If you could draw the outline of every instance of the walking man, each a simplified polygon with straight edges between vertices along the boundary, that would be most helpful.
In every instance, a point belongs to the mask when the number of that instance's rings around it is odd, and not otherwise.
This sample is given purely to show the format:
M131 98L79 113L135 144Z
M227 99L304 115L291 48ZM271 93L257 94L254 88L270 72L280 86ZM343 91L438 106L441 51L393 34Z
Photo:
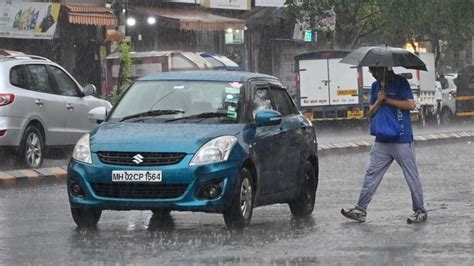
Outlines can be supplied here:
M341 210L342 215L350 219L356 220L360 222L365 222L368 206L380 183L384 175L394 160L399 164L403 171L404 176L411 193L413 213L407 220L408 223L418 223L427 220L427 213L424 207L422 186L417 170L410 113L416 106L410 86L406 79L396 74L386 67L368 67L376 81L372 84L370 100L370 107L368 113L369 118L373 117L380 108L388 108L393 114L399 118L400 125L402 130L398 138L389 140L376 137L369 156L369 164L367 168L363 185L357 205L353 208Z

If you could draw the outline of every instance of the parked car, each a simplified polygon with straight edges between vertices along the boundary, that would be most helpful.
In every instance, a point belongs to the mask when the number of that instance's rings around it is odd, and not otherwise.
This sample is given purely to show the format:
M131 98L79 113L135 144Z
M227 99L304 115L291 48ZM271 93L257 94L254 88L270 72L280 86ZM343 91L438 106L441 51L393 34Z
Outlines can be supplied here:
M207 61L208 61L211 66L212 69L219 70L227 70L238 71L242 70L238 64L227 57L222 55L220 55L210 51L206 51L208 52L198 52L197 54L199 55Z
M185 72L169 72L139 78L125 93L107 117L104 107L90 110L91 117L104 122L89 134L85 134L77 143L67 170L67 187L72 216L79 228L97 225L103 210L152 210L155 215L169 214L171 210L222 213L226 224L230 228L242 228L250 223L254 207L277 203L288 203L292 214L296 216L310 215L313 211L318 181L318 162L316 133L311 121L301 114L279 80L271 76L253 73L226 71L189 71Z
M107 109L111 109L110 103L95 97L95 86L88 84L83 87L61 66L45 58L31 55L17 55L13 56L0 56L0 148L5 149L10 153L18 157L18 161L26 168L37 168L41 166L47 149L54 148L72 147L83 134L90 131L96 124L88 120L88 112L93 108L101 106Z
M454 73L448 73L450 74L445 74L440 77L440 81L442 88L441 112L441 119L442 123L446 124L450 123L454 120L456 112L456 94L457 88L454 82L458 75Z

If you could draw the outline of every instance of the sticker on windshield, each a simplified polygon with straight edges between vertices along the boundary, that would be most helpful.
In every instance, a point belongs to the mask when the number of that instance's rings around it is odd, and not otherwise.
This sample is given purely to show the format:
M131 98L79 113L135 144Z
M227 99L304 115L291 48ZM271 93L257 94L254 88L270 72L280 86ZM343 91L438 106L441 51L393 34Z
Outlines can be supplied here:
M233 88L239 89L244 85L241 83L237 82L233 82L228 84Z
M229 111L228 109L227 113L227 117L232 118L237 118L237 112L233 111Z
M225 88L225 93L228 94L240 94L240 89L236 88L228 87Z
M235 96L231 94L227 94L229 95L226 95L225 100L224 98L225 102L233 103L237 103L238 102L238 98L235 94Z

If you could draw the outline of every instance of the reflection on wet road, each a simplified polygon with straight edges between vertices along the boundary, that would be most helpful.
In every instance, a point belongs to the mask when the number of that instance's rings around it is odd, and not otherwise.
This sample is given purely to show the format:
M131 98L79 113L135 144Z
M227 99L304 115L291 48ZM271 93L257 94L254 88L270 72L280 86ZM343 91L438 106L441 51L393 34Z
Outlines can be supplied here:
M411 213L410 194L398 166L393 165L387 173L370 207L367 223L361 224L344 219L338 211L343 207L351 207L357 199L367 161L367 152L320 157L320 178L315 212L308 219L294 220L286 204L268 206L255 209L250 227L242 231L227 231L222 216L218 214L175 212L166 217L153 216L150 211L113 212L105 211L96 229L77 229L69 212L65 185L41 186L25 188L0 189L0 264L147 264L218 264L284 264L335 264L378 265L391 264L412 265L416 264L433 265L471 265L474 261L474 212L472 170L474 166L474 145L466 142L417 148L418 165L424 186L426 206L429 212L428 223L416 225L406 225L406 219Z

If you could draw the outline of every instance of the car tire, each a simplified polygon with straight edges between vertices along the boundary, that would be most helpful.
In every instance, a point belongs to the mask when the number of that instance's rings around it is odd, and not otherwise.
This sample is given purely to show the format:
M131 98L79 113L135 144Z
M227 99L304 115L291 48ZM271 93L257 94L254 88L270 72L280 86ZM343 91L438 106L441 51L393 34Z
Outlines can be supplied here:
M303 172L303 180L296 199L288 204L292 214L296 217L302 217L307 216L311 214L314 208L316 195L317 185L316 175L313 164L309 161L306 161Z
M442 123L446 125L452 123L454 120L454 116L450 109L448 108L444 108L441 113L441 119Z
M74 221L77 225L77 226L81 228L86 227L92 227L96 226L99 221L101 216L102 210L98 209L91 208L75 207L71 207L71 213Z
M254 191L252 174L247 168L243 168L240 172L236 190L232 201L231 206L223 211L224 220L227 228L232 229L241 229L247 226L250 222L252 217L254 202Z
M37 127L33 125L29 125L25 130L20 144L19 151L19 162L23 167L30 168L38 168L42 165L44 157L45 152L44 151L44 141L43 136L41 132Z

